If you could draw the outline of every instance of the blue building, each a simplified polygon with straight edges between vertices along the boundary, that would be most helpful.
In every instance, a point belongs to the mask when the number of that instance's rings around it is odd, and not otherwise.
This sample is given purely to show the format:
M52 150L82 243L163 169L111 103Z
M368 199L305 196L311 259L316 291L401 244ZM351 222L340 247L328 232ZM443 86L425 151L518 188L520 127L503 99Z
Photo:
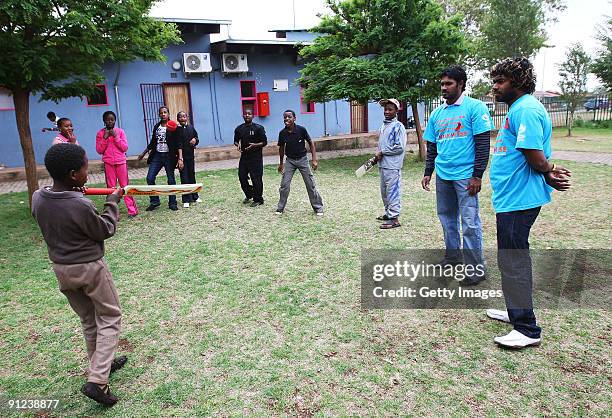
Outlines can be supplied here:
M302 66L297 51L298 45L311 43L317 35L303 30L274 30L277 38L265 40L243 40L227 39L211 43L210 35L220 31L221 26L231 24L229 20L185 19L166 18L162 20L178 24L184 44L170 46L163 51L167 58L166 64L137 61L126 63L109 63L104 66L105 82L97 86L96 95L85 99L73 98L64 100L57 104L32 96L30 106L30 121L36 160L41 164L56 132L41 132L42 128L51 126L45 114L52 110L58 117L69 117L73 122L77 139L86 150L91 160L100 158L95 150L95 134L103 126L102 113L110 109L118 115L118 125L126 131L130 148L127 155L137 155L145 148L152 128L158 119L158 107L168 105L173 120L179 110L187 111L200 136L200 147L232 145L234 128L242 122L242 111L246 108L253 109L255 116L254 121L264 126L270 140L275 141L279 130L283 128L282 114L285 109L293 109L297 115L297 123L306 126L313 138L334 135L363 132L377 129L381 123L382 111L376 103L362 105L341 100L324 103L307 103L302 100L301 90L295 81ZM6 91L0 90L0 124L4 127L0 148L0 166L14 167L24 165L11 98Z

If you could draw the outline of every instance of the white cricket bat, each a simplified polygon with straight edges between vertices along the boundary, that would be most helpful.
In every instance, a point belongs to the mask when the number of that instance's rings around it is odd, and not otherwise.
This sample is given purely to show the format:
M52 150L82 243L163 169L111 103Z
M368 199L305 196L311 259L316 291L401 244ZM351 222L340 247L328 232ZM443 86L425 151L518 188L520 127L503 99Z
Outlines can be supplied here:
M197 183L195 184L167 185L129 185L123 188L124 195L134 196L141 195L145 196L160 195L180 195L200 192L202 189L202 183ZM113 193L116 189L112 188L86 188L85 193L87 195L108 195Z
M355 173L357 177L361 177L365 175L368 171L370 171L375 164L376 164L375 157L371 157L373 158L368 159L365 163L356 170Z

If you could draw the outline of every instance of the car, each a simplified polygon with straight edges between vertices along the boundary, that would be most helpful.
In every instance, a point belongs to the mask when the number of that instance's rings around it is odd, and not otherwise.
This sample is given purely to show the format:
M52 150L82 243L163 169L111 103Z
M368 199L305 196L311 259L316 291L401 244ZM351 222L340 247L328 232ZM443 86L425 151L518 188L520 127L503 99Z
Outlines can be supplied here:
M592 98L585 102L584 106L587 111L594 110L608 109L609 107L609 102L608 98Z

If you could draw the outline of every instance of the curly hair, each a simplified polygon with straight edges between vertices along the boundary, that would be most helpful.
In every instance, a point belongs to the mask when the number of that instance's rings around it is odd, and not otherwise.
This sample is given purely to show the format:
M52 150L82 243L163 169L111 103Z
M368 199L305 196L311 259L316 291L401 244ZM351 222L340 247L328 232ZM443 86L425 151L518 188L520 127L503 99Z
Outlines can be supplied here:
M526 93L531 94L535 91L536 83L536 75L532 63L527 58L521 57L516 57L514 58L507 58L499 62L493 66L490 72L491 79L502 75L503 76L509 79L514 87L517 88Z
M62 180L66 178L71 171L76 171L82 168L85 163L85 159L86 153L84 149L78 145L69 143L60 143L50 147L45 156L44 162L47 170L53 179Z

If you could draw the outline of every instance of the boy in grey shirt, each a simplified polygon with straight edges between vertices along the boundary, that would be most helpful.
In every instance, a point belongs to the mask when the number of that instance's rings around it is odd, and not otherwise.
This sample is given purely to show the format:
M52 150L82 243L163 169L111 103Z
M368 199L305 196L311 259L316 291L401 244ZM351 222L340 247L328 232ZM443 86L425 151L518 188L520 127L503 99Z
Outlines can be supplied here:
M87 382L81 389L82 393L101 404L112 407L118 400L110 391L108 384L109 374L121 368L127 361L125 355L114 359L120 333L121 313L118 297L111 274L104 259L104 240L113 236L116 230L121 189L108 196L103 213L99 215L92 201L83 197L82 189L87 180L88 161L84 149L75 144L64 143L53 145L46 154L45 165L53 180L53 186L35 191L32 200L32 213L38 223L48 248L48 252L61 291L67 298L71 307L80 316L90 363Z

